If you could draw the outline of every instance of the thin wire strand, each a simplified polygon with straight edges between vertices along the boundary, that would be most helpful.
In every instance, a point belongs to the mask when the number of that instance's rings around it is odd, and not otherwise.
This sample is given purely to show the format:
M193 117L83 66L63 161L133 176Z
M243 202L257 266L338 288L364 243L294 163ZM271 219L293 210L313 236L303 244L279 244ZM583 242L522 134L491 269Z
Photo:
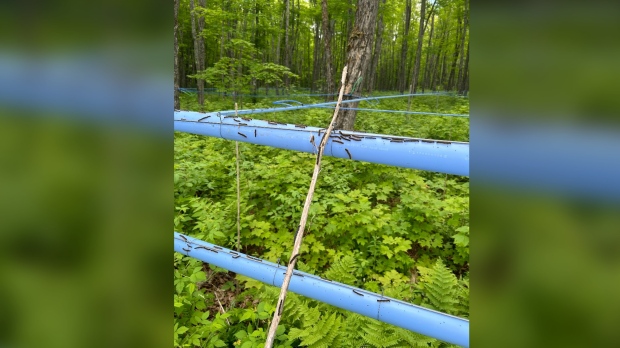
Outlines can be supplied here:
M236 152L236 164L237 198L237 243L236 248L239 253L240 249L240 177L239 154L239 142L235 140ZM237 107L237 103L235 103L235 111L238 111Z

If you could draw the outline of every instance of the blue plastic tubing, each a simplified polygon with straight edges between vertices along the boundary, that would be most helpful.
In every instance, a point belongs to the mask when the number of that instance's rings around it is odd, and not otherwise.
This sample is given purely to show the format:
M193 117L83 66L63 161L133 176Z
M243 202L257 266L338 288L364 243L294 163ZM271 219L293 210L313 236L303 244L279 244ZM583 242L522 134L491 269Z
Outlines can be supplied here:
M469 176L469 143L401 137L377 134L343 131L347 136L343 137L340 131L335 130L327 143L324 155L335 157L355 160L464 176ZM310 140L314 137L314 144L318 145L325 133L323 128L289 124L277 124L267 121L228 116L218 116L218 113L203 113L184 111L175 111L174 129L178 131L245 142L310 153L316 153L316 148Z
M469 321L464 319L418 306L357 288L325 279L300 271L295 271L289 286L290 291L325 303L412 331L460 346L469 347ZM224 248L174 232L174 247L175 251L183 254L226 269L277 287L281 287L286 267L262 259L256 258Z

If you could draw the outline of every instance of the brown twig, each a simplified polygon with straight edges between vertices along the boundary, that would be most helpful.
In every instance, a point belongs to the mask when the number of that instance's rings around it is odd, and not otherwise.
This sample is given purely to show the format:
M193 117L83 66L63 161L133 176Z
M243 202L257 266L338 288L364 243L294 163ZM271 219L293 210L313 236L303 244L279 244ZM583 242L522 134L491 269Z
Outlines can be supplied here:
M310 185L308 194L305 201L298 230L291 255L298 255L300 251L305 227L307 220L320 169L322 156L327 142L332 131L339 111L343 96L347 71L346 65L343 70L338 101L335 108L333 117L329 126L323 136L319 145L312 178ZM289 262L280 292L279 299L269 330L265 344L265 348L271 348L275 339L275 334L279 323L281 319L282 311L287 292L296 262L296 258Z
M238 141L235 141L236 149L236 165L237 187L237 242L236 249L239 253L240 249L240 181L239 158L239 145ZM238 109L237 108L237 103L235 103L235 116L237 116Z
M214 290L214 294L218 303L222 314L225 314L225 311L218 297L216 292ZM227 322L229 326L230 324L230 323L228 319L226 317L226 322Z

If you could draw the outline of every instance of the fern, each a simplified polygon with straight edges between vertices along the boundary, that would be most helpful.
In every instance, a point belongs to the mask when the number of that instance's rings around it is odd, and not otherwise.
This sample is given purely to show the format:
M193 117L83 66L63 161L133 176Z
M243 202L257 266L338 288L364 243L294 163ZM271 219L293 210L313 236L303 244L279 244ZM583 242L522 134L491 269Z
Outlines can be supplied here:
M323 317L316 320L305 320L304 323L307 324L314 323L313 325L309 325L302 329L292 328L289 333L289 338L294 339L301 339L300 345L302 346L314 348L327 348L340 346L335 340L339 334L342 323L341 316L336 313L332 313L330 316L324 315ZM319 311L313 308L310 311L314 310Z
M469 317L469 279L465 278L459 282L459 286L457 290L457 295L458 301L457 308L459 316Z
M439 343L439 341L433 338L401 328L396 328L395 333L400 339L406 343L408 347L423 347L425 348L437 346Z
M342 283L351 285L355 284L356 280L355 274L358 268L355 258L353 256L347 255L332 264L329 270L325 272L325 276L329 279L337 281Z
M394 335L394 326L372 319L366 319L366 325L362 329L363 333L362 339L367 343L377 348L383 348L394 347L398 346L400 339Z
M367 319L367 318L360 315L356 313L349 312L346 316L343 325L339 339L340 339L341 345L346 346L350 346L349 342L355 342L359 341L361 329Z
M343 312L336 308L288 292L282 319L290 329L287 334L289 340L296 341L298 346L315 348L326 347L369 347L381 348L410 347L445 347L446 343L439 340L350 312ZM430 268L418 266L421 275L419 286L424 295L423 304L434 309L457 315L466 316L468 312L469 282L468 277L459 281L440 259ZM331 268L324 274L327 278L346 283L355 283L354 273L358 270L353 256L346 256L332 264ZM275 287L256 284L260 298L276 303L280 289Z
M437 310L453 314L458 313L458 293L457 295L458 282L456 277L443 263L441 259L438 259L433 268L419 267L421 275L421 286L424 292L426 299L425 304L430 307Z

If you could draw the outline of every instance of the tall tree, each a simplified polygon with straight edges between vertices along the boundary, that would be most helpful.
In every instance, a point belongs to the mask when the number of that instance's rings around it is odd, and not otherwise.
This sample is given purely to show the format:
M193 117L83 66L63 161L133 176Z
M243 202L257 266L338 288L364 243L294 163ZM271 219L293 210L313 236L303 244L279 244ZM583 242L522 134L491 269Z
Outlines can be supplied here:
M322 26L324 46L325 60L325 66L326 86L327 88L326 93L330 94L334 93L333 67L332 66L331 39L331 32L329 24L329 18L328 13L327 0L322 0L321 6L322 10Z
M424 73L424 77L422 87L422 93L425 89L429 87L429 81L432 69L433 71L434 53L431 57L432 38L433 40L434 28L435 16L431 14L430 19L431 21L430 32L427 44L427 51L426 55Z
M179 56L178 37L178 20L179 0L174 0L174 110L180 110L179 89L179 64L178 60Z
M460 48L462 29L462 17L457 15L457 24L456 37L454 41L454 45L453 54L448 81L448 85L447 89L452 90L456 89L457 79L458 81L457 70L458 59Z
M313 56L313 69L310 89L313 93L317 88L317 81L321 73L322 68L320 63L322 58L321 51L322 53L321 46L321 41L320 30L321 24L317 18L314 24L314 46L313 44L314 49Z
M463 13L463 25L461 37L459 57L459 68L458 83L457 82L459 94L463 90L464 86L465 70L465 55L464 51L467 32L468 26L468 0L464 0L464 5L465 7Z
M284 66L290 68L290 52L291 54L289 38L290 34L289 30L290 10L290 0L284 0L285 4L285 43L284 62ZM288 76L285 80L285 84L288 89L289 86L289 81Z
M201 33L204 26L204 18L201 16L197 16L196 11L194 4L194 0L190 0L190 11L192 26L192 34L194 42L195 70L196 74L200 71L204 70L204 41L202 38ZM200 105L204 105L204 80L198 78L197 81L198 98L198 102ZM206 0L200 0L202 4ZM196 25L198 21L198 28Z
M370 62L372 47L372 43L378 10L378 4L379 0L358 0L355 18L355 23L350 35L347 46L348 50L346 65L348 68L348 74L345 83L345 93L352 97L353 92L360 92L363 83L362 78L365 74ZM353 130L356 117L356 110L342 110L335 124L335 129ZM355 102L346 104L351 108L357 108L359 102Z
M460 84L459 87L458 93L462 95L467 95L469 87L469 67L468 69L469 61L469 41L467 44L467 49L465 55L465 61L463 69L463 76Z
M402 40L401 50L401 54L398 71L398 89L400 93L403 93L406 87L407 78L407 74L405 69L407 57L409 30L410 30L411 14L411 10L412 5L411 0L406 0L405 13L404 34Z
M422 48L424 33L425 23L425 18L426 0L421 0L420 21L418 36L417 46L413 74L411 83L410 94L415 93L417 88L417 80L418 80L420 64L422 52ZM411 95L408 100L408 110L410 109L411 101Z
M372 92L375 85L375 77L379 62L379 58L381 54L383 34L384 25L383 22L383 9L379 15L377 26L374 51L371 64L369 69L367 86L367 90L370 94ZM383 3L382 7L385 7L386 0L383 0L382 3Z

